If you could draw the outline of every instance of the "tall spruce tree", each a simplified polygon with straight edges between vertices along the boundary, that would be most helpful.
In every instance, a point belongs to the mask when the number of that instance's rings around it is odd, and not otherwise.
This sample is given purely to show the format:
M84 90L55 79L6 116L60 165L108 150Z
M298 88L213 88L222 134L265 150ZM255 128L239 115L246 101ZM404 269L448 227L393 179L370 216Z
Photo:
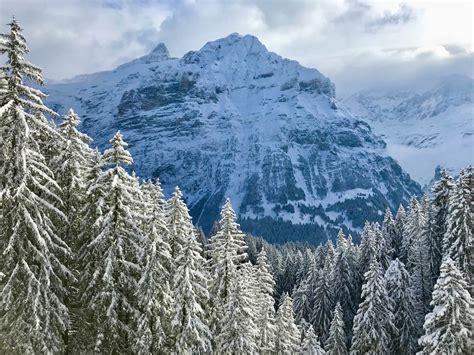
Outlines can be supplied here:
M227 200L222 209L221 214L221 218L218 224L218 229L216 233L210 240L208 244L208 269L211 277L210 281L209 290L211 297L210 314L211 329L215 335L220 332L224 318L222 313L224 309L224 305L230 303L231 288L237 277L238 267L247 259L246 246L244 239L244 234L241 232L240 227L236 222L236 216L231 204L230 200Z
M338 302L334 310L334 315L331 324L328 338L326 347L328 355L348 355L346 343L347 341L344 329L343 312L340 303Z
M403 236L405 227L406 217L406 212L404 206L400 205L395 218L395 223L396 233L393 240L393 251L394 253L392 257L397 258L401 261L403 261Z
M433 213L433 227L432 231L436 247L433 251L432 259L433 263L432 268L434 272L434 277L437 278L439 274L439 270L442 258L443 242L444 236L446 235L448 224L448 217L450 197L455 187L455 182L445 169L443 169L439 180L433 185L432 191L433 199L432 197ZM434 283L437 280L433 280Z
M444 255L449 257L458 263L460 269L468 278L470 285L473 280L472 260L474 257L472 254L474 246L473 235L473 227L470 201L470 197L466 198L470 191L470 184L466 180L460 178L456 186L453 190L450 196L447 221L447 228L443 243Z
M304 336L302 340L301 347L301 354L304 355L325 355L326 353L323 348L322 348L317 336L314 331L314 330L311 324L305 332L304 331Z
M374 257L370 265L369 269L365 274L365 282L362 288L362 300L354 320L352 345L350 353L354 355L365 354L385 354L389 353L389 336L393 326L393 317L390 300L388 296L383 275L383 269L378 260Z
M132 164L133 160L121 135L118 131L110 141L112 147L104 152L103 160L107 167L96 180L94 190L101 190L104 194L101 204L101 213L94 222L96 234L88 235L90 239L85 241L80 251L81 270L79 282L81 296L81 302L85 311L92 315L92 319L86 320L83 326L89 325L91 350L103 352L129 352L136 337L136 330L139 314L138 303L136 293L138 276L141 270L139 265L141 253L142 234L135 222L134 200L137 193L135 179L126 172L122 165Z
M394 326L389 333L390 345L389 349L391 354L396 354L401 355L405 354L409 355L415 353L417 348L416 339L417 327L416 323L414 306L415 304L412 292L410 276L403 263L396 259L390 262L390 264L385 274L385 279L387 291L391 301L392 311L394 316L393 321Z
M315 331L324 346L329 333L329 329L332 317L333 303L333 297L330 279L331 275L331 264L329 260L327 260L323 269L317 271L317 283L314 289L314 304L311 316L311 322Z
M258 291L256 303L256 325L258 333L258 337L257 344L260 351L265 352L271 352L274 346L276 335L275 330L275 321L274 298L273 298L275 283L273 277L270 272L266 253L263 247L257 258L256 280L258 288Z
M292 354L297 353L300 349L300 333L295 323L292 298L286 294L283 294L281 300L277 313L276 322L276 332L277 336L275 344L275 353L280 354Z
M454 261L447 256L441 265L440 274L434 289L432 303L433 311L426 316L424 326L425 334L420 338L419 343L423 348L420 354L468 354L472 352L472 327L474 323L474 306L473 301L467 289L468 285L464 277Z
M64 281L72 276L64 264L64 260L70 256L70 249L58 234L53 220L64 220L65 216L56 206L62 206L59 187L46 163L39 141L58 138L56 132L34 113L55 114L41 102L46 96L39 90L29 86L24 80L30 80L39 84L43 83L41 70L23 59L28 52L25 38L17 22L14 17L9 24L10 33L0 34L0 54L6 55L6 62L0 69L3 74L1 93L0 121L0 205L2 210L0 224L0 269L3 275L0 279L0 353L58 353L64 350L62 335L68 327L68 311L64 304L65 289Z
M356 312L357 305L353 302L357 299L356 292L356 276L354 273L354 269L355 265L351 262L349 247L350 248L349 242L345 237L341 230L337 236L336 257L333 272L332 293L334 297L333 301L341 305L344 316L344 321L346 334L351 332L352 326L352 320Z
M244 263L237 271L236 278L230 280L230 293L226 303L223 306L222 320L220 323L220 332L216 334L216 353L223 354L251 354L256 353L258 349L257 344L258 331L255 324L255 314L256 308L254 296L255 292L252 277L252 268L250 263Z
M209 280L205 270L205 260L202 255L202 250L197 240L187 207L182 200L182 193L177 187L168 205L173 207L173 223L179 223L180 226L169 225L169 229L174 231L174 235L176 246L176 255L172 289L173 311L174 316L171 324L174 347L173 352L180 353L205 353L212 350L211 335L206 317L206 306L209 300L208 285Z
M138 327L135 351L145 354L163 352L170 344L170 318L172 314L172 303L170 282L171 278L170 271L172 261L170 248L167 239L168 230L166 224L166 218L164 208L165 202L159 181L153 182L149 181L142 186L145 205L144 218L145 222L144 229L145 236L142 249L143 269L137 288L137 295L141 311Z

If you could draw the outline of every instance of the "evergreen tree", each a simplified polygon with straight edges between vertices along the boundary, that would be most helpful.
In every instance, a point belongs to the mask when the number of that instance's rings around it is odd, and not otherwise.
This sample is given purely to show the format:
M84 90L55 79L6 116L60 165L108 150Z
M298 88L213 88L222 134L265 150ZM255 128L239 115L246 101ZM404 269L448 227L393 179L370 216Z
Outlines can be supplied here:
M430 271L428 239L426 224L427 223L425 211L415 198L413 197L408 215L406 219L404 241L403 248L406 255L407 261L406 267L411 276L411 286L413 291L413 295L415 303L415 310L418 334L422 331L423 320L425 315L429 310L429 304L431 296L430 291L432 288L432 276Z
M474 323L474 306L473 301L467 289L467 283L461 272L453 261L447 256L442 262L440 275L434 289L432 303L434 307L433 311L426 316L424 326L425 333L418 342L423 348L420 354L468 354L472 352L472 326Z
M220 332L216 334L216 353L223 354L252 354L257 352L257 341L258 331L254 322L256 309L252 296L254 295L252 281L251 265L248 262L238 269L236 278L230 280L230 293L227 301L223 306L222 320L220 323Z
M211 296L210 315L211 328L214 334L220 333L224 318L222 313L224 309L224 305L230 303L231 288L237 277L238 266L247 258L244 238L244 234L240 231L240 227L236 222L236 215L228 199L221 210L221 218L218 224L218 229L216 233L210 240L208 244L208 267L211 278L210 279L209 291Z
M396 233L393 239L393 258L397 258L401 261L403 261L403 236L405 228L406 216L406 212L403 206L404 205L400 205L395 218L395 223Z
M137 286L137 294L141 311L137 335L135 351L145 354L158 352L170 344L168 340L170 332L169 327L172 303L170 285L170 277L171 253L167 238L168 232L164 208L165 203L160 185L157 180L155 183L149 182L143 185L142 189L146 206L144 231L146 235L143 245L143 270Z
M394 325L392 322L393 318L390 300L388 296L383 275L383 270L379 262L374 256L368 270L365 275L365 282L362 288L362 301L354 319L353 336L350 353L355 355L362 354L384 354L389 353L389 335Z
M331 324L329 333L329 337L326 346L328 355L348 355L346 344L346 337L344 329L343 312L340 303L338 302L335 307L334 314Z
M80 244L78 237L81 229L82 211L83 200L85 195L85 183L84 179L92 152L88 145L92 140L86 135L76 130L80 122L79 116L71 109L57 129L61 137L55 143L58 154L52 158L51 164L58 183L61 188L62 209L67 218L60 231L61 235L75 253Z
M384 241L384 243L387 249L387 254L389 259L393 259L396 252L397 245L398 241L397 229L396 224L391 211L388 207L385 213L384 219L382 225L382 234Z
M390 353L395 354L414 354L416 351L416 337L414 336L417 332L414 305L415 303L413 298L410 277L403 263L396 259L391 262L385 274L386 288L391 301L392 311L394 316L393 321L394 326L391 330L390 335Z
M344 316L344 321L346 333L350 332L352 328L352 320L356 312L356 305L354 301L356 298L356 280L353 272L354 268L350 259L349 250L350 245L341 230L337 238L336 257L333 272L332 293L334 296L334 302L340 303Z
M327 338L332 317L333 301L333 296L331 292L331 287L330 278L331 272L330 267L331 263L327 260L324 269L318 270L317 277L317 283L314 292L314 304L311 316L311 322L313 325L316 333L319 337L323 345L325 344Z
M208 277L204 272L205 261L202 255L202 250L194 234L194 230L188 210L182 199L181 191L177 187L168 205L173 207L173 223L179 223L180 226L169 225L169 229L174 231L173 237L175 241L177 255L175 261L175 269L172 288L173 311L174 317L171 324L174 343L174 351L179 354L184 353L205 353L211 351L211 334L207 323L205 307L209 299L208 287Z
M258 288L258 297L256 303L256 325L258 332L258 340L257 345L261 352L270 352L274 347L276 334L275 333L275 323L274 298L273 298L275 283L272 276L269 271L269 267L266 253L263 247L261 251L258 255L257 260L256 281Z
M435 279L433 282L434 283L439 274L439 270L442 258L443 239L447 231L450 196L455 188L455 184L452 178L445 169L443 169L439 180L433 185L432 192L433 197L432 201L433 207L433 226L432 230L435 247L432 252L431 258L432 262L432 268Z
M464 180L460 179L457 186L453 190L450 196L448 212L447 229L445 236L443 245L444 255L449 257L458 263L459 268L467 277L470 283L473 280L472 260L474 255L472 255L473 249L473 228L470 201L465 198L466 194L464 189L470 190L469 186L464 187L462 183Z
M137 194L136 187L136 182L124 169L121 165L133 163L132 157L126 149L127 145L123 140L121 135L118 131L110 141L112 148L105 151L103 158L104 163L109 167L98 178L92 190L101 191L105 194L101 203L101 213L93 224L97 233L89 236L81 248L80 253L80 277L79 281L82 307L94 317L87 322L91 329L92 343L94 351L109 352L123 352L130 351L131 345L136 337L136 327L139 315L138 303L136 295L137 281L140 270L139 264L141 251L142 235L135 222L134 213L134 198Z
M277 336L275 344L275 352L278 354L292 354L297 353L300 349L300 336L299 331L295 323L293 307L293 302L290 296L283 294L280 305L277 312L276 321L276 332Z
M70 249L58 234L53 220L65 219L65 215L54 206L61 206L60 189L41 151L39 140L56 139L57 135L46 122L30 112L54 113L43 104L44 94L39 90L28 86L24 80L30 80L39 84L43 83L41 69L23 60L28 50L25 38L17 22L14 17L10 24L10 33L0 35L0 54L5 55L7 60L5 65L0 68L3 73L0 104L0 205L2 210L0 224L0 269L2 273L0 280L0 353L32 353L47 352L58 353L64 350L62 335L68 327L68 311L64 304L65 290L64 281L73 277L64 264L64 260L70 257Z
M313 327L310 325L308 329L306 330L304 335L305 335L302 341L301 348L301 354L304 355L325 355L326 353L324 350L321 346L317 336L314 331Z

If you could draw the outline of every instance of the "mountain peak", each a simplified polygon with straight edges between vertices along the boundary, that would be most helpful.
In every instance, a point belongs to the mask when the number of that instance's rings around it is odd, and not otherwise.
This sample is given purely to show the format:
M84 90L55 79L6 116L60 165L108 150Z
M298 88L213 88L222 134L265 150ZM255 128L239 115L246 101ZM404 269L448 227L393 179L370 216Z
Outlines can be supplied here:
M144 57L149 60L151 59L157 61L166 60L170 58L169 52L165 44L163 43L159 43L149 54Z

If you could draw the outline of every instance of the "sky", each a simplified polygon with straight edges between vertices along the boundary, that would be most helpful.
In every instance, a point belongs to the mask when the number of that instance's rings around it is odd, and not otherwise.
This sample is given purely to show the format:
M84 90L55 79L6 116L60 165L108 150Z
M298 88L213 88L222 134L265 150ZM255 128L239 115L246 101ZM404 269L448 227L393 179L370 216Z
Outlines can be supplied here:
M316 68L334 81L339 96L366 89L423 86L451 74L474 76L473 32L474 2L453 0L437 1L410 0L406 2L362 0L99 0L0 0L0 24L7 24L14 14L22 26L30 48L29 60L44 69L44 77L57 80L113 68L149 52L160 42L165 43L172 56L179 57L189 51L201 48L206 42L224 37L233 32L256 35L269 50L288 58L297 60L305 66Z

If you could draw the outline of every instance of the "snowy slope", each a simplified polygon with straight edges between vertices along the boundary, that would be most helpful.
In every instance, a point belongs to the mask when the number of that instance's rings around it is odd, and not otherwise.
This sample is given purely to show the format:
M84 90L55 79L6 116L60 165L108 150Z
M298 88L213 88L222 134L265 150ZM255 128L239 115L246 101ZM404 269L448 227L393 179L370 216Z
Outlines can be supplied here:
M276 241L302 239L317 242L333 234L340 225L358 232L365 219L379 218L386 206L394 207L421 190L387 153L384 142L373 134L368 124L337 107L334 84L316 70L303 67L295 61L288 60L268 51L255 37L233 34L225 38L208 43L198 51L188 53L181 58L170 58L165 46L161 44L150 54L119 67L112 71L78 77L61 84L49 85L46 90L50 95L49 104L62 114L71 106L82 116L84 130L95 139L97 145L103 149L115 131L120 129L130 146L135 162L134 168L141 177L159 177L168 193L178 184L182 187L195 222L209 231L226 196L230 197L240 216L243 228Z
M465 76L456 75L447 77L440 81L432 88L421 92L407 91L375 92L358 93L342 101L356 116L364 119L371 125L375 132L383 136L387 144L388 151L414 179L424 185L430 182L438 165L446 168L457 174L461 168L474 163L474 80Z

